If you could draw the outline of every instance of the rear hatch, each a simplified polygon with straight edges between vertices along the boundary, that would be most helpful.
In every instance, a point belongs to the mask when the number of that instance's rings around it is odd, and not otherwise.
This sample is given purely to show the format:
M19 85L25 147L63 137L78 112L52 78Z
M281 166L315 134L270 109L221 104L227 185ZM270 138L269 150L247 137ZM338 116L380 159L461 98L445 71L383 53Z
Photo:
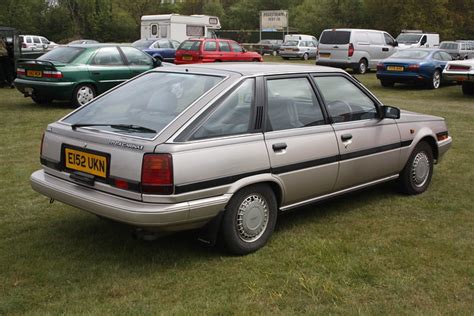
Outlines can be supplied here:
M347 62L349 51L351 31L335 30L326 30L321 33L319 44L319 60L324 61L336 61Z
M285 42L280 46L280 54L294 54L300 51L299 45L299 41L297 40L289 40Z
M177 50L175 55L175 59L177 62L188 63L195 63L200 61L201 59L201 45L202 41L196 40L187 40L180 44L180 45Z
M174 186L171 153L154 154L161 143L159 135L169 127L175 119L198 99L221 81L224 77L190 74L183 69L182 73L176 72L149 72L130 81L126 84L99 97L59 121L48 126L44 136L41 154L41 161L46 172L65 180L130 199L142 200L143 193L163 195L172 194ZM149 176L142 170L158 170L158 175ZM153 156L149 164L145 160ZM151 179L146 183L143 178Z

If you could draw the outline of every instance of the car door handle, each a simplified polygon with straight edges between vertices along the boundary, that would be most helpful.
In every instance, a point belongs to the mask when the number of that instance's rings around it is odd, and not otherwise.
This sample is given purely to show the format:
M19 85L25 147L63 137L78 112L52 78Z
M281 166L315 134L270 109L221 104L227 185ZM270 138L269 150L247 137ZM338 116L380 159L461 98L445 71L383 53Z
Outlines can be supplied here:
M384 47L383 49L382 47L382 51L387 52L385 51L389 51L389 48Z
M338 48L340 47L336 45L334 46L332 47L334 48Z
M279 151L284 150L287 148L287 144L285 143L277 143L272 145L272 149L275 151Z
M99 75L102 73L98 72L92 72L93 75Z
M341 136L341 140L344 142L345 141L351 140L352 138L352 134L342 134Z

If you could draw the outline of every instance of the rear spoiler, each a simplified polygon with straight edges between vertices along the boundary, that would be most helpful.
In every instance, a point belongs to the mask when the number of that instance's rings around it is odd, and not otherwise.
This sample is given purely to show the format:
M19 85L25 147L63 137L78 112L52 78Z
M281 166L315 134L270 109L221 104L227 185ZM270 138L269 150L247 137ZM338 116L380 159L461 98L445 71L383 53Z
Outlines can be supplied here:
M36 65L44 67L46 69L52 69L56 70L56 66L58 66L56 63L56 65L53 63L49 61L42 60L36 59L28 59L22 58L24 59L19 59L17 62L18 66L23 65Z

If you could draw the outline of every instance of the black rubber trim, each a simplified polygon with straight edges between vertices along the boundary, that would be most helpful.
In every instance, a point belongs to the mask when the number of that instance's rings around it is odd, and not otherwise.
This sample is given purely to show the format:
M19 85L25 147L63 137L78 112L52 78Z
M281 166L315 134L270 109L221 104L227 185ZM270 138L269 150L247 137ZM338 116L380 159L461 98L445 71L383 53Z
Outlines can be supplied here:
M62 171L62 166L61 162L54 161L43 157L40 157L40 163L43 165L55 170Z
M339 161L339 155L335 155L337 156L333 156L304 162L294 164L272 168L272 173L275 174L280 174L307 168L333 163Z
M408 146L410 145L412 141L407 141L409 142L402 142L381 146L372 148L340 155L340 161L357 158L365 156L383 152L403 147Z

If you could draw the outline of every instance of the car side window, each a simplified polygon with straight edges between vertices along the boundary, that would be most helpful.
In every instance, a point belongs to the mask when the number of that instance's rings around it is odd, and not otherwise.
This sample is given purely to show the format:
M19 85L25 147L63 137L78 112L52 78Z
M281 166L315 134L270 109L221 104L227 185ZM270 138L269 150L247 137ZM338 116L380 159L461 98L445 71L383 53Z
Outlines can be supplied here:
M384 36L385 42L387 45L394 46L394 40L389 34L385 33L384 32Z
M216 51L217 47L217 45L216 41L206 41L204 44L204 51Z
M269 130L274 130L272 131L291 129L325 124L324 116L317 98L308 78L302 78L268 79L266 84L267 88L267 102Z
M50 44L50 43L46 38L42 37L40 38L43 44Z
M229 43L224 41L220 41L219 44L219 50L222 51L226 52L230 52L230 48Z
M33 40L35 44L40 44L41 43L39 38L37 37L33 37Z
M179 47L180 43L178 41L172 40L171 39L171 44L174 49L177 49Z
M326 107L331 118L334 123L378 118L377 108L375 102L370 98L358 87L348 79L342 76L324 76L320 77L313 77L325 101Z
M171 47L170 43L166 40L162 40L164 41L160 41L159 44L160 48L171 48Z
M255 79L247 79L236 89L218 103L214 110L200 127L196 131L192 136L190 140L227 136L248 133L250 130L251 124L252 110L254 101L255 89Z
M26 37L26 42L30 44L32 43L32 41L31 37Z
M441 56L443 59L443 60L447 61L451 61L452 60L452 56L449 54L445 52L440 52Z
M433 59L440 61L444 60L443 59L441 56L439 52L437 52L433 55Z
M231 42L231 46L233 51L236 52L243 52L243 50L241 46L236 43Z
M133 65L146 65L150 66L154 64L151 58L147 55L134 48L130 47L121 47L121 49L125 55L126 58L128 62L128 64Z
M154 43L153 47L156 48L160 48L160 42L158 41Z
M117 48L115 47L102 47L104 48L100 48L94 57L91 63L91 64L96 65L106 65L111 66L118 65L122 65L124 64L121 56Z

